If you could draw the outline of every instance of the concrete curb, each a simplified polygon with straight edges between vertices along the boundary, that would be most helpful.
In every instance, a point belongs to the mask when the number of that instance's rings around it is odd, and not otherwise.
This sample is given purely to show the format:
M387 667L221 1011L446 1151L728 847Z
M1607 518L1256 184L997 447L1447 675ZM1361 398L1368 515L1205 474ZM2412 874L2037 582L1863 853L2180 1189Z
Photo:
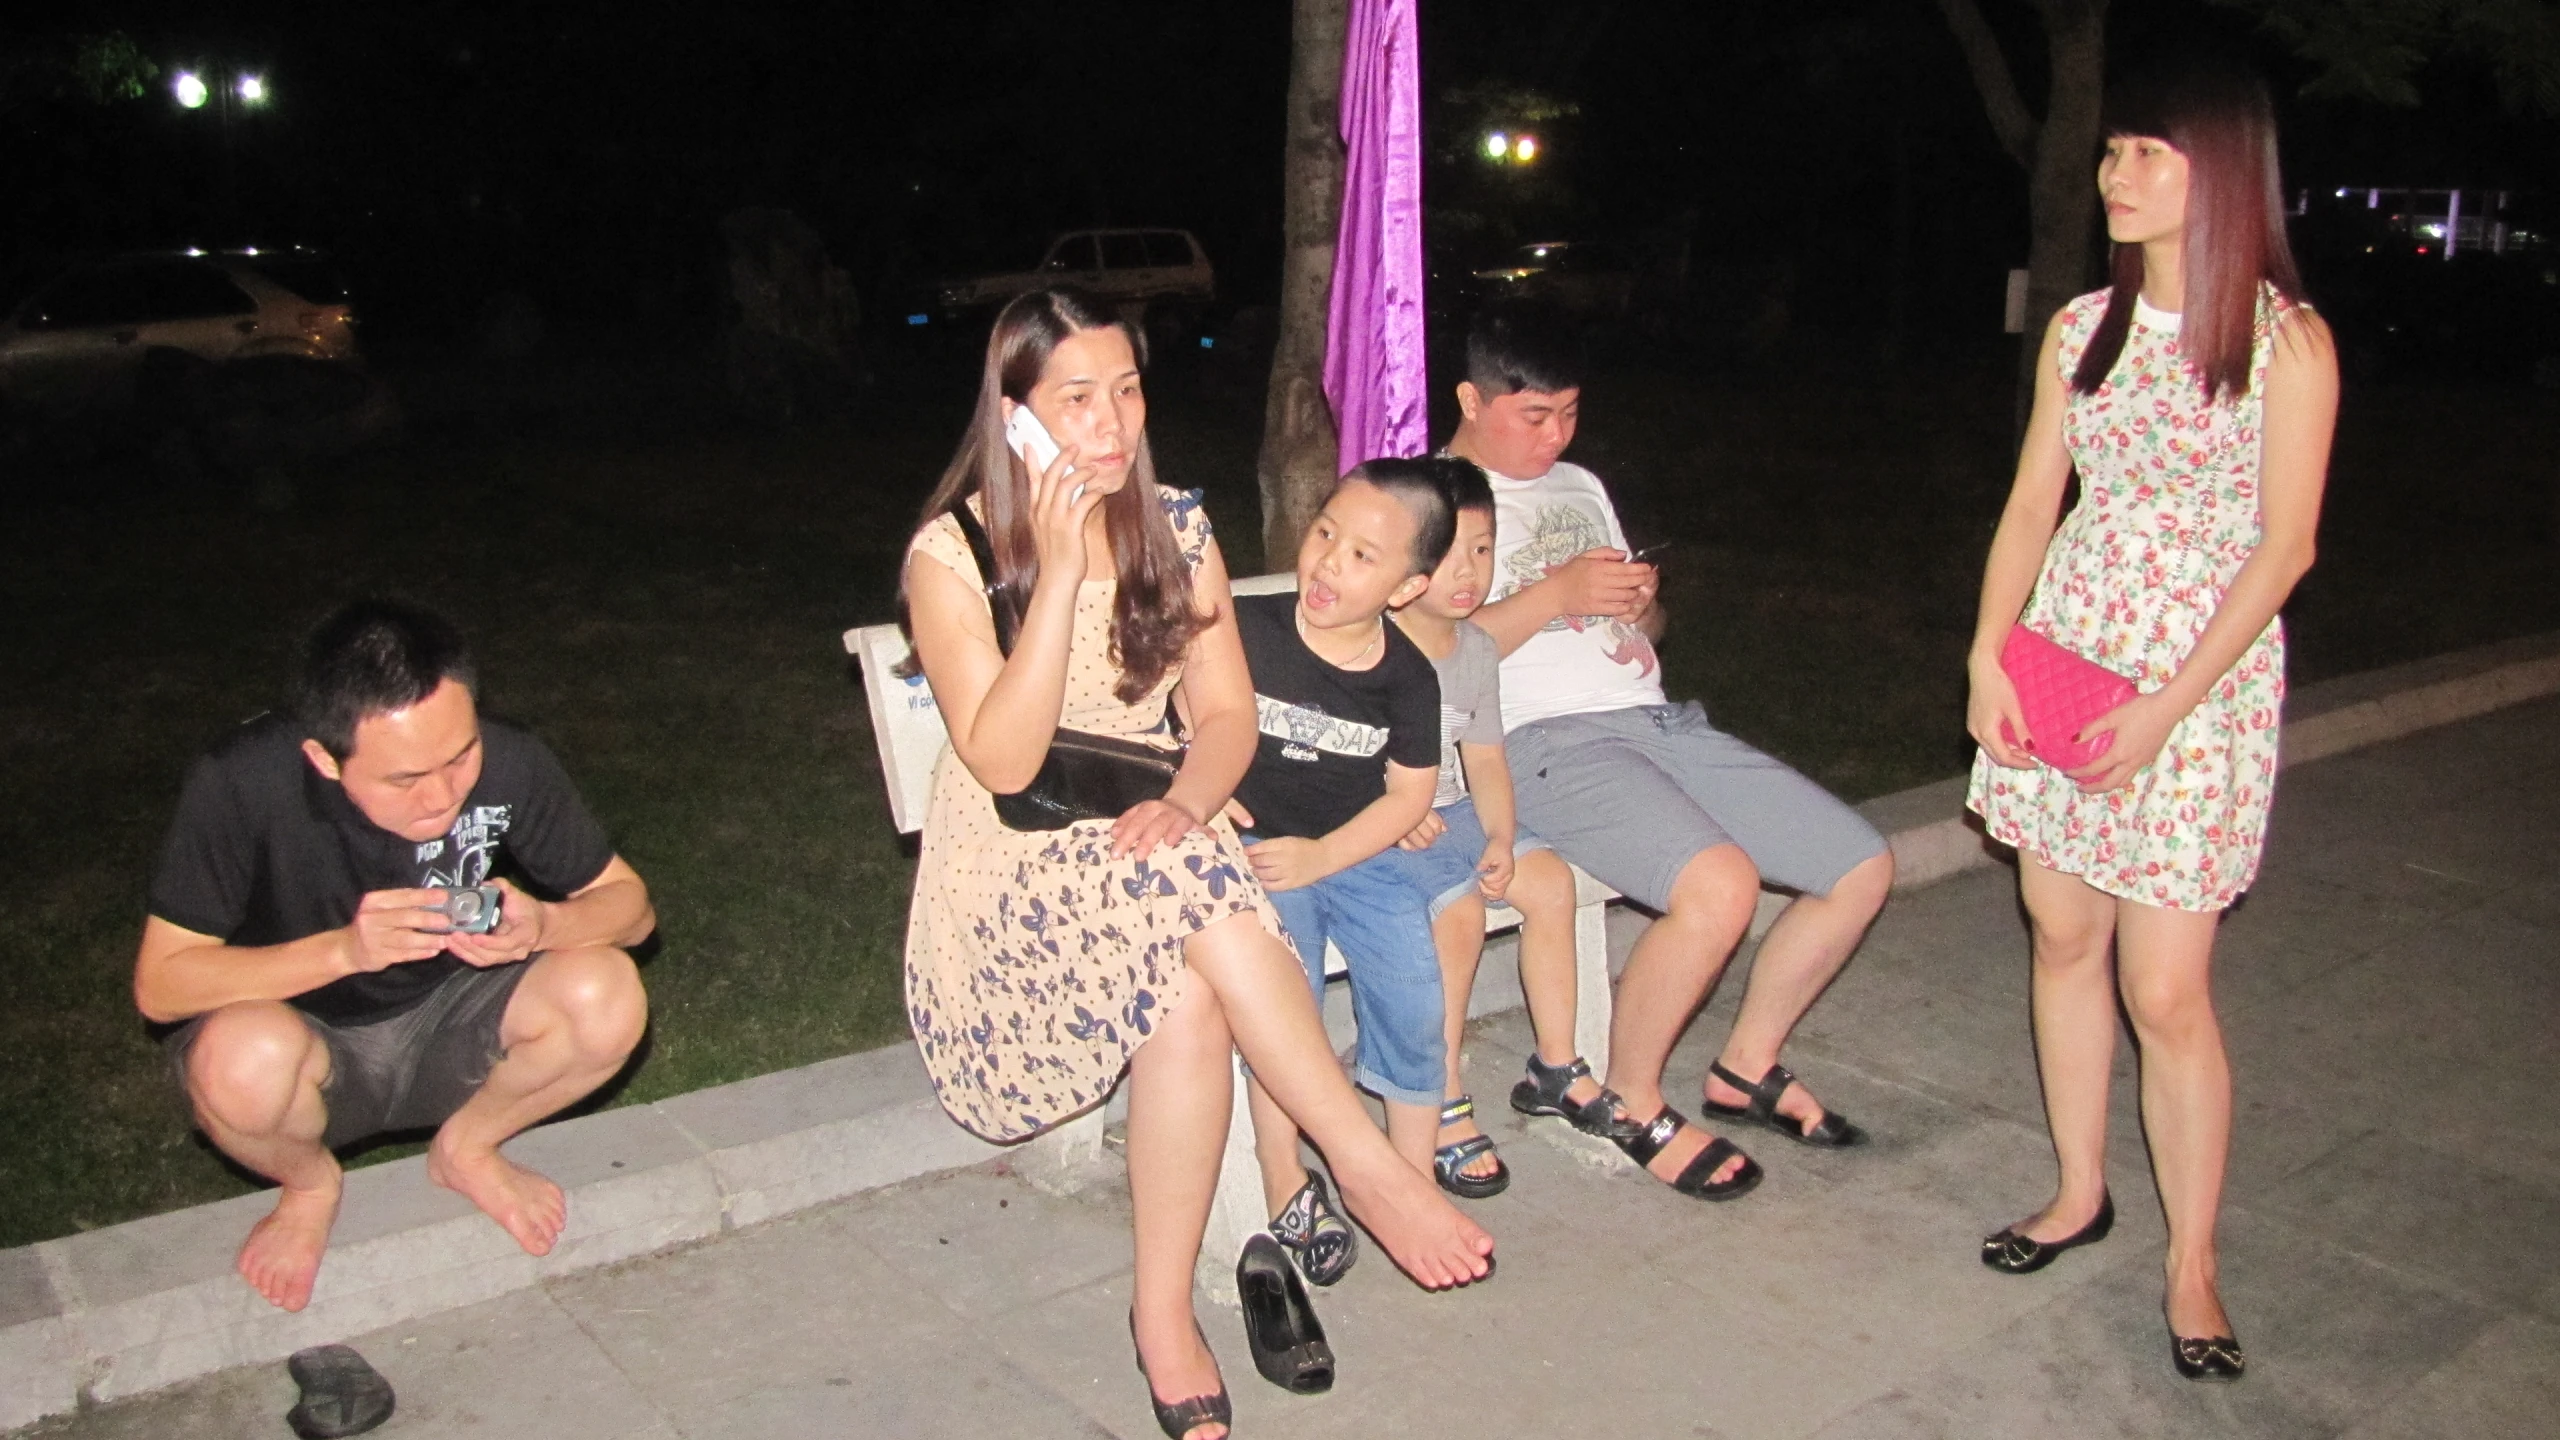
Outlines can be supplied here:
M881 1186L1006 1155L1036 1178L1067 1185L1099 1168L1090 1127L1068 1127L1008 1152L977 1141L943 1116L912 1046L900 1044L662 1101L589 1115L531 1131L510 1144L510 1154L554 1177L571 1193L571 1226L552 1256L532 1259L461 1199L426 1183L420 1158L353 1171L334 1242L311 1306L294 1316L272 1309L231 1271L237 1244L272 1201L258 1193L0 1253L0 1429L145 1391L494 1297L558 1275L642 1255ZM2305 688L2293 698L2284 737L2286 763L2301 764L2560 691L2560 635L2550 633ZM1962 776L1869 801L1859 809L1891 839L1903 890L1993 863L1998 852L1962 810Z

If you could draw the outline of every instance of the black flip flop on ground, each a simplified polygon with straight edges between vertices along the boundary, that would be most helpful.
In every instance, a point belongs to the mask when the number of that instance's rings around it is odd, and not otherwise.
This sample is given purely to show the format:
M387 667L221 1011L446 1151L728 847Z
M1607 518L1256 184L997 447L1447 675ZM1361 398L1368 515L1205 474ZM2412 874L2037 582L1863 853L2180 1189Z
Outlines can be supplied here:
M301 1390L301 1401L286 1415L287 1423L302 1440L327 1440L360 1434L378 1427L394 1413L395 1397L391 1385L353 1347L331 1344L295 1352L288 1360L288 1371Z

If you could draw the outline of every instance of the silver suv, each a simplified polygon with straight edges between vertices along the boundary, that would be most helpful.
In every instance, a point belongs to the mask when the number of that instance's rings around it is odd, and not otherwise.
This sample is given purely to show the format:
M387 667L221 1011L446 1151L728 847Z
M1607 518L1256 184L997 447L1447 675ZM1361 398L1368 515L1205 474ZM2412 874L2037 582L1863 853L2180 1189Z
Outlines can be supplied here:
M39 425L119 413L150 397L148 388L208 365L267 355L347 364L358 361L352 307L326 258L310 250L245 250L212 254L194 251L133 255L80 265L60 274L0 323L0 409L20 424Z
M946 316L1001 304L1022 293L1052 285L1073 284L1107 300L1136 305L1162 300L1205 304L1214 298L1214 274L1204 251L1190 231L1173 229L1101 229L1066 232L1053 239L1039 265L1030 271L1005 272L945 282L935 297Z

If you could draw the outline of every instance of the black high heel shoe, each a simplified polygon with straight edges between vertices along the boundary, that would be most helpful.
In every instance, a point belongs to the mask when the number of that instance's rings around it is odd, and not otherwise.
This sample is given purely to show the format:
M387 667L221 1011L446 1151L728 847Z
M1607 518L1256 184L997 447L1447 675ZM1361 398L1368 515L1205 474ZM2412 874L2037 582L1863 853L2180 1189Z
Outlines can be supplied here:
M2172 1358L2178 1372L2187 1380L2225 1382L2237 1380L2245 1374L2246 1358L2238 1341L2233 1336L2183 1337L2172 1334Z
M1136 1355L1137 1368L1148 1385L1148 1396L1156 1421L1168 1440L1185 1440L1192 1430L1210 1424L1225 1426L1232 1432L1232 1409L1230 1397L1222 1382L1218 1391L1168 1403L1155 1398L1142 1351ZM1137 1347L1133 1309L1129 1319L1134 1351ZM1207 1345L1204 1332L1201 1337L1204 1350Z
M1236 1273L1248 1342L1257 1369L1269 1381L1295 1394L1320 1394L1332 1388L1335 1360L1304 1286L1280 1244L1266 1233L1257 1233L1248 1239L1238 1262Z
M2111 1232L2115 1217L2110 1194L2102 1194L2101 1206L2090 1222L2072 1235L2051 1241L2038 1241L2019 1233L2014 1227L2006 1228L1982 1241L1981 1259L1987 1267L2009 1274L2024 1275L2046 1267L2063 1251L2101 1241Z

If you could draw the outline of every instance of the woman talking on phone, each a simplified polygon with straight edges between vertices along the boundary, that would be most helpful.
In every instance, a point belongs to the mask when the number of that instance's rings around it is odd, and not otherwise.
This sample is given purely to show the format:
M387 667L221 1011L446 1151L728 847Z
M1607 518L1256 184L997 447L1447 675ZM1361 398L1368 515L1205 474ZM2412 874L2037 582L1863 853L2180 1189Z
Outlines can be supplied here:
M992 1141L1018 1140L1101 1103L1125 1068L1130 1087L1127 1149L1136 1242L1131 1327L1160 1427L1176 1440L1210 1440L1227 1432L1229 1396L1192 1313L1193 1276L1230 1122L1231 1045L1327 1156L1349 1206L1402 1268L1429 1288L1465 1283L1485 1273L1492 1242L1395 1153L1368 1117L1330 1049L1298 963L1221 810L1256 750L1258 721L1222 559L1196 493L1160 488L1152 471L1136 335L1089 297L1058 289L1020 296L999 314L988 345L975 412L910 547L904 590L916 652L950 734L929 801L905 952L910 1021L941 1102L959 1124ZM1179 762L1162 796L1054 829L1012 829L996 799L1040 791L1055 742L1077 735L1136 738ZM1166 733L1169 696L1190 727L1187 750Z
M2033 943L2032 1016L2059 1186L2047 1206L1983 1242L1984 1264L2020 1275L2108 1234L2115 1213L2102 1165L2119 992L2141 1048L2141 1108L2168 1232L2165 1305L2175 1367L2189 1379L2238 1379L2246 1363L2218 1291L2215 1231L2232 1115L2230 1075L2209 987L2217 918L2254 880L2276 771L2284 646L2278 611L2310 566L2339 391L2328 327L2303 303L2285 236L2270 105L2262 82L2238 68L2198 64L2156 72L2108 95L2098 184L2113 245L2112 286L2071 301L2048 328L2021 462L1989 554L1973 646L1968 726L1981 748L1967 798L1994 837L2016 846ZM2104 713L2055 722L2056 674L2092 663L2132 683ZM2060 509L2075 470L2081 493L2068 517Z

